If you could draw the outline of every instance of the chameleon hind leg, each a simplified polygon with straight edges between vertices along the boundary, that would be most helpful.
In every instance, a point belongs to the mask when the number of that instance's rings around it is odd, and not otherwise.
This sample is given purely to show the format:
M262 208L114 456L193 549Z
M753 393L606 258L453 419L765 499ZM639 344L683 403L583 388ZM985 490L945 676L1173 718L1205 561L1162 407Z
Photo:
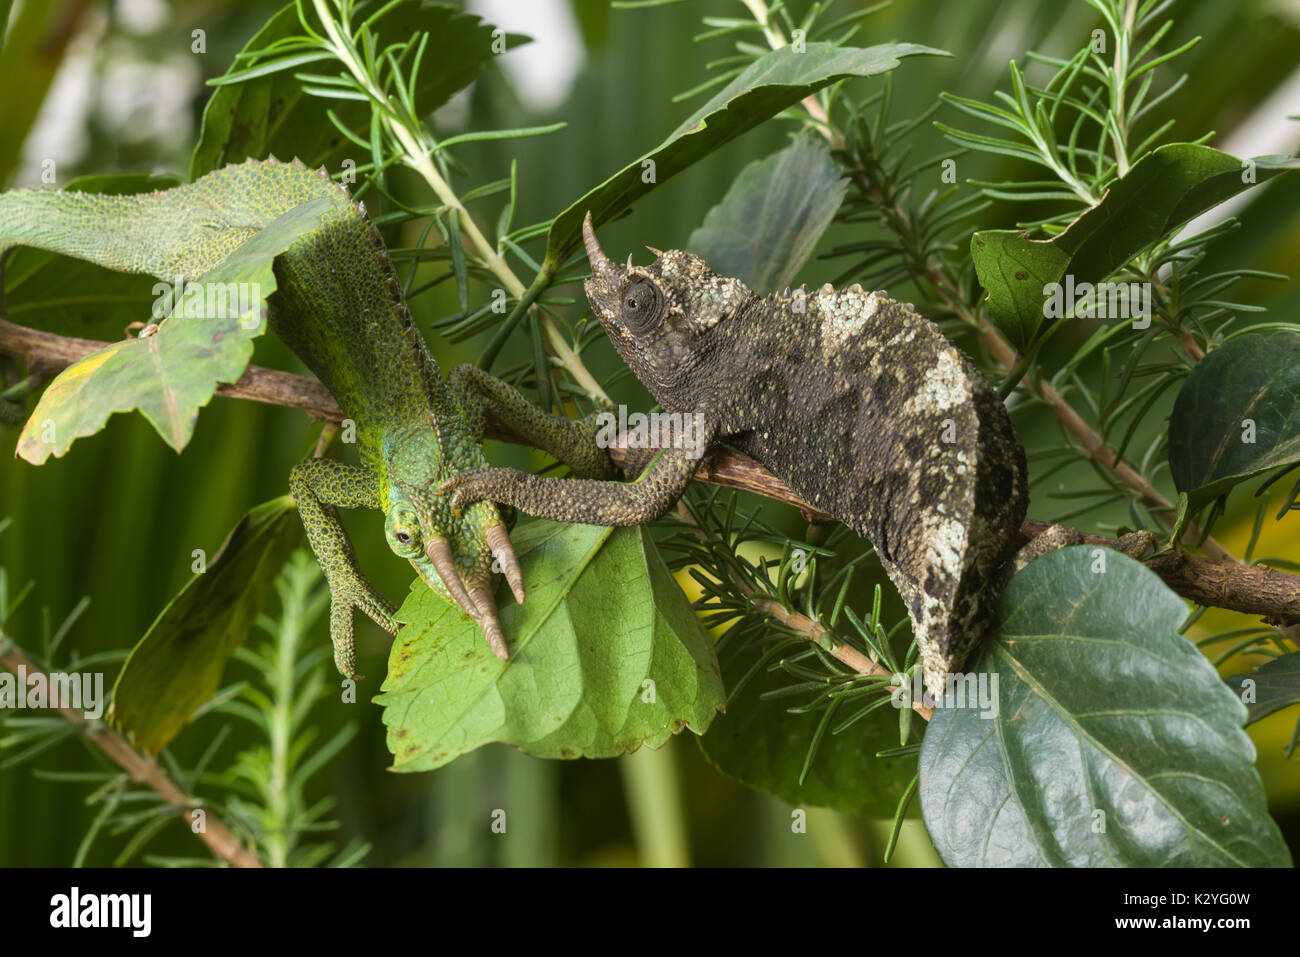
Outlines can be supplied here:
M579 420L550 413L529 400L521 391L467 363L454 369L448 381L463 407L472 435L483 436L488 412L501 424L571 468L578 479L544 478L509 468L483 468L458 474L440 484L438 492L450 495L453 507L460 510L475 502L486 501L514 507L530 515L560 521L607 525L641 524L663 514L681 494L700 461L677 448L663 449L636 483L622 483L618 469L596 438L602 427L595 413Z
M495 420L565 464L580 478L615 479L619 473L606 451L596 442L600 426L594 413L581 419L553 414L539 407L513 386L470 364L463 364L453 369L448 381L464 412L471 432L476 441L481 441L486 428L486 417L489 412Z
M490 468L461 474L441 483L438 491L450 495L453 508L463 508L470 503L484 500L511 505L528 514L556 521L609 526L627 526L647 523L665 514L682 495L699 466L700 456L680 447L673 446L661 449L638 479L629 483L607 480L546 478L507 468ZM703 438L700 448L707 448L716 433L711 427Z
M310 545L327 580L331 594L330 628L336 666L344 677L357 677L354 632L354 610L359 609L392 635L397 633L398 624L393 615L396 608L361 573L351 544L339 519L337 508L382 508L378 478L372 470L328 459L309 459L295 466L290 473L290 492L298 508Z

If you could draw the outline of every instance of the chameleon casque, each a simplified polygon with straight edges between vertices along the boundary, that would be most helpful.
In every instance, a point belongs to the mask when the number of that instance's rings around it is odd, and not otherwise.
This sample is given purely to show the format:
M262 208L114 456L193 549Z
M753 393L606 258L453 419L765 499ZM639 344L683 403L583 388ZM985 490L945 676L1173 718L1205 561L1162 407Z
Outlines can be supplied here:
M317 457L293 467L289 483L310 543L331 588L331 635L337 669L345 676L355 675L354 610L358 608L391 633L398 631L393 605L363 576L336 509L377 508L385 513L385 536L394 553L409 560L425 583L475 618L494 653L505 659L507 651L490 585L494 556L519 602L524 598L522 575L499 510L488 501L454 511L436 484L457 473L486 466L481 447L485 405L490 399L502 422L517 431L558 437L546 448L580 474L611 476L617 474L585 424L536 411L517 391L468 365L457 368L446 383L412 320L380 235L359 204L324 172L272 159L227 166L186 185L146 194L120 196L25 189L0 195L0 258L14 246L27 245L89 261L119 271L150 274L166 282L201 277L279 216L302 204L325 196L330 203L317 228L296 240L274 263L278 289L268 299L268 325L325 384L356 427L359 466Z
M810 504L841 521L872 542L886 572L906 602L920 650L926 688L941 694L949 671L959 668L994 618L999 568L1013 553L1028 501L1024 450L1002 402L979 369L911 306L856 286L755 296L740 280L716 275L701 258L684 251L659 252L650 266L616 265L601 251L588 214L583 235L593 274L585 288L592 310L627 364L666 411L699 415L706 444L724 442L767 467ZM543 478L507 468L462 472L441 484L458 508L485 499L553 520L610 525L640 524L665 513L682 493L700 462L699 456L677 444L662 450L637 481L628 483Z

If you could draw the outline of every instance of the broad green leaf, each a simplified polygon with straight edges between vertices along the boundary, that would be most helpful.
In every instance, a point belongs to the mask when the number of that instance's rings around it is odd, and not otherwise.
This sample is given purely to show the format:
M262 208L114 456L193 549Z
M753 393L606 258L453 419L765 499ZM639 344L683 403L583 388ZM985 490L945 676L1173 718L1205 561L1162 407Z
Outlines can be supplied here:
M725 700L711 643L689 604L664 565L644 527L612 528L534 521L511 535L523 569L528 596L523 605L506 604L499 610L512 658L504 663L491 655L474 622L417 580L397 616L405 624L393 646L383 691L375 700L383 706L395 771L433 770L488 742L501 741L544 758L611 757L648 745L656 748L684 727L702 735Z
M1212 351L1192 369L1177 395L1169 423L1169 454L1172 477L1179 492L1188 494L1189 508L1193 511L1250 477L1277 467L1300 461L1300 335L1281 331L1266 335L1251 333L1235 337Z
M1252 723L1279 710L1300 702L1300 652L1293 652L1273 659L1252 672L1225 678L1228 687L1246 704L1249 714L1248 723Z
M138 408L173 450L181 451L192 435L199 408L211 400L218 383L238 381L251 358L254 338L265 329L266 299L277 289L272 260L305 234L319 227L321 215L332 209L330 198L322 197L300 205L278 217L197 282L196 288L206 293L200 307L197 300L182 299L173 315L160 324L155 334L114 343L65 369L46 389L18 440L16 454L32 464L41 464L51 455L62 456L77 438L99 432L111 414ZM229 299L207 301L206 291L230 288L247 290L250 301L231 307ZM204 315L210 306L215 306L214 315Z
M762 699L760 695L788 687L798 681L783 670L768 671L766 664L736 696L729 693L727 713L720 715L698 743L709 762L722 772L751 787L770 793L794 806L827 806L842 812L880 818L892 817L899 801L916 771L916 757L877 758L878 752L899 747L899 711L890 703L862 717L837 734L824 734L802 786L799 779L824 712L793 714L788 710L811 695ZM751 671L763 649L757 642L733 642L719 655L726 679L733 683ZM862 704L852 701L841 706L831 718L831 728L847 720Z
M597 227L616 217L659 185L740 135L824 87L841 79L873 76L893 70L904 57L916 55L949 55L944 51L909 43L883 44L867 48L837 47L829 43L809 43L801 54L787 46L762 56L679 126L662 143L615 174L556 216L549 230L544 270L555 271L579 244L583 218L589 210Z
M5 319L45 331L85 338L120 337L129 323L146 318L156 297L152 291L155 280L147 276L110 271L94 264L33 248L15 248L4 261ZM63 190L111 195L133 194L171 188L180 182L173 177L141 173L124 173L75 177L62 186Z
M982 717L980 709L937 707L922 745L920 794L926 825L934 845L949 866L1283 866L1291 856L1268 812L1251 742L1242 729L1247 711L1196 647L1177 631L1188 610L1184 602L1143 565L1117 553L1085 546L1060 549L1033 562L1013 578L1001 600L999 624L977 661L967 665L973 677L998 680L996 716Z
M746 165L721 201L708 212L702 225L691 234L686 248L705 259L716 273L741 279L761 296L788 286L807 260L843 200L848 183L823 144L803 136L775 154Z
M291 498L284 496L259 505L240 519L219 550L164 609L132 651L114 685L109 721L138 747L156 754L182 729L196 709L214 696L227 661L245 640L264 601L266 593L301 538L301 524Z
M1209 147L1185 143L1164 145L1144 157L1107 191L1099 203L1081 214L1064 232L1049 241L1031 240L1018 230L980 230L972 236L971 251L981 285L986 289L990 316L1011 343L1024 352L1044 329L1048 296L1043 287L1050 283L1064 283L1069 275L1076 285L1103 281L1142 250L1182 224L1255 184L1267 181L1293 167L1260 156L1247 168L1240 159Z
M368 136L371 108L368 102L339 99L328 100L303 93L292 68L217 87L204 109L200 138L191 158L190 179L195 179L215 169L250 158L261 159L274 155L284 161L296 157L312 168L324 164L332 170L348 155L363 164L371 157L343 136L328 119L327 108L364 141ZM414 102L421 116L429 114L475 78L493 54L493 26L448 4L423 2L399 3L374 23L378 50L424 32L428 37ZM245 47L245 51L260 50L283 38L303 35L295 5L291 3L270 19ZM327 59L304 64L299 71L333 74L343 70L339 64ZM530 41L525 36L505 35L502 39L508 49ZM241 62L233 65L227 75L243 71L247 66Z

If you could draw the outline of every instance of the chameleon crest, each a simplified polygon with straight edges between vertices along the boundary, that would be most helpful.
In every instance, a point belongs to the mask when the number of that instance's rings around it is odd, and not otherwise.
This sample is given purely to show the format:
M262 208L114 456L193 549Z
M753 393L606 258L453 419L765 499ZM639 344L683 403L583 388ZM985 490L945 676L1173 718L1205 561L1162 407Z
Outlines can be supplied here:
M588 215L583 234L593 274L585 289L592 308L619 353L666 411L700 415L708 442L724 442L763 464L810 504L838 519L871 542L908 609L921 654L927 689L941 693L948 673L960 667L995 615L996 572L1013 550L1028 501L1024 451L1001 401L977 367L911 306L860 287L793 290L760 298L739 280L716 275L701 258L683 251L660 252L649 266L617 265L600 250ZM699 461L670 447L636 483L564 482L497 470L461 475L447 484L458 503L485 497L543 517L608 524L646 522L672 507Z

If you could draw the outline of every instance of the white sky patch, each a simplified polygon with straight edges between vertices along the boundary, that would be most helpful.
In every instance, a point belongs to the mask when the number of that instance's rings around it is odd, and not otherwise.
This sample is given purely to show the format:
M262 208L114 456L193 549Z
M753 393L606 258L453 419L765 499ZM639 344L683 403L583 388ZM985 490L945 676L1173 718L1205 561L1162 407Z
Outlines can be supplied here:
M66 179L61 169L83 158L89 146L85 123L92 110L98 109L105 123L122 142L161 140L189 142L195 134L190 102L200 79L199 65L187 47L158 62L128 57L129 45L113 45L106 54L103 49L106 20L101 10L87 11L83 29L72 39L26 142L14 185L40 187L43 162L54 160L58 185ZM157 14L168 15L167 5L148 0L119 0L118 11L132 31L152 29Z
M1300 146L1300 123L1286 118L1300 113L1300 67L1276 87L1229 135L1213 145L1227 153L1244 158L1265 155L1290 154ZM1179 232L1174 241L1193 236L1242 211L1261 194L1258 189L1247 189L1194 219ZM1170 268L1161 270L1162 278L1170 273Z
M502 66L521 101L532 110L541 113L554 108L564 101L585 59L580 33L567 0L470 0L467 9L509 33L518 33L530 36L533 42L509 52L502 58Z
M121 24L134 33L149 34L160 30L170 17L168 6L163 0L116 0L116 13Z

